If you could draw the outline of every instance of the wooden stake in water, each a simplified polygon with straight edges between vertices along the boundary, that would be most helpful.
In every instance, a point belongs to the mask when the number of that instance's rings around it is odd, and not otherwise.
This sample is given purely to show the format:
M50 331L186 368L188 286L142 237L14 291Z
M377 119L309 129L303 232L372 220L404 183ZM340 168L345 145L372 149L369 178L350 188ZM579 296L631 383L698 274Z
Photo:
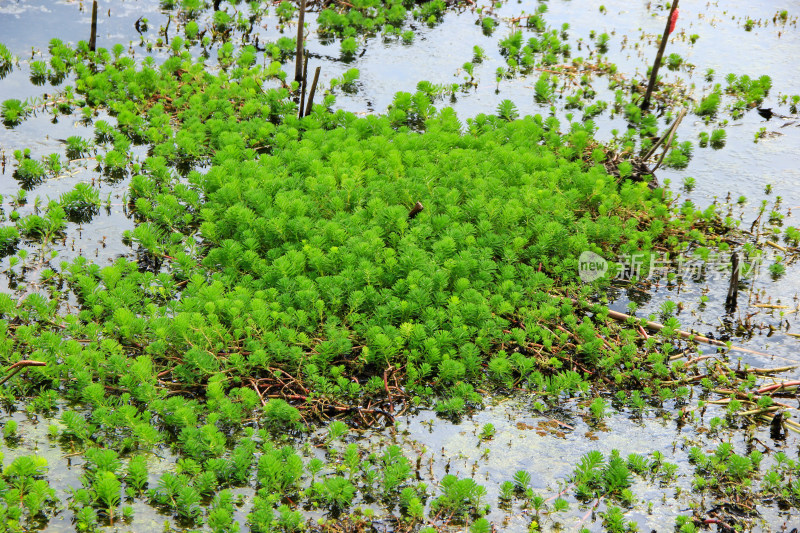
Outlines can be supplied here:
M678 0L673 0L665 28L653 66L647 89L642 103L640 107L643 111L649 108L650 99L656 80L658 72L669 35L674 27L676 12L678 5Z
M308 55L304 53L304 62L302 76L302 82L301 95L298 114L298 118L302 118L304 116L305 100L307 88L307 77L308 59Z
M316 67L316 68L312 84L310 90L307 104L304 116L308 116L311 112L316 88L321 70L320 66Z
M739 262L738 253L734 252L731 257L732 274L731 277L728 292L726 297L725 308L727 313L732 313L736 310L738 293L739 273Z
M303 45L304 27L304 16L306 5L306 0L300 0L300 6L298 24L296 60L295 79L298 83L302 82L303 76L303 65L304 49Z
M98 7L97 0L93 0L92 12L91 21L91 31L89 43L89 48L92 52L96 50L96 42L97 20L97 15Z

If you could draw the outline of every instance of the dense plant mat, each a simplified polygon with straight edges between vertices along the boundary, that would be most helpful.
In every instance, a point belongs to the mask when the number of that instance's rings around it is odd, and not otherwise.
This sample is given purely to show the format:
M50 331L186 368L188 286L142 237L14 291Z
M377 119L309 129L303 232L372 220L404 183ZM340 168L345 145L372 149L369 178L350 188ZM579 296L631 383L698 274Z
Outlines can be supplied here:
M83 182L24 217L14 211L0 231L1 256L35 242L37 257L21 248L5 273L17 293L0 293L0 393L7 406L23 405L28 416L52 419L45 437L84 466L62 501L44 453L19 454L14 448L24 437L11 417L2 428L10 453L0 477L0 531L43 529L66 516L76 530L125 525L138 529L140 508L156 509L168 529L280 531L490 531L490 507L523 514L528 528L560 527L559 516L576 499L610 532L634 529L622 509L636 505L635 480L668 486L679 469L660 453L583 453L557 494L537 494L528 471L510 472L498 490L445 468L445 476L434 473L432 455L396 431L401 416L426 408L453 422L478 411L492 394L523 396L546 421L536 427L543 434L573 432L558 411L568 404L594 427L602 427L612 405L640 417L647 407L673 402L680 425L714 412L710 432L765 418L777 439L796 429L778 398L797 383L765 387L758 379L783 369L751 369L731 364L726 355L697 355L695 339L723 347L726 343L680 331L673 302L664 302L659 323L611 312L603 304L608 281L580 282L578 258L586 251L608 257L697 251L702 258L736 244L717 204L701 211L659 186L637 155L658 139L658 120L627 99L614 65L599 60L583 73L607 73L616 91L615 110L624 113L633 127L606 145L596 140L593 118L608 105L585 106L583 89L567 98L567 108L585 109L582 121L538 115L521 117L511 100L501 101L495 113L461 121L451 108L434 106L434 98L460 89L421 82L416 93L397 93L385 115L361 116L335 109L335 88L351 89L359 74L349 69L303 113L300 87L283 69L297 41L233 47L229 32L249 27L246 17L215 9L210 35L199 35L200 2L182 1L183 37L159 44L168 57L134 61L120 44L108 49L50 41L50 61L31 63L32 77L68 79L74 84L38 102L7 99L0 110L6 127L14 127L41 111L78 115L94 128L94 141L75 135L64 140L67 158L95 160L102 180L130 183L123 203L136 226L123 237L136 253L103 264L82 256L56 264L54 251L67 245L66 225L89 222L104 205L97 190ZM792 507L800 501L796 462L781 454L765 468L760 492L756 485L764 453L722 444L715 450L689 449L696 493L725 504L698 506L676 523L684 531L693 531L711 517L727 527L756 524L756 505L767 498ZM447 7L437 0L425 4L360 2L322 5L317 24L321 35L342 40L342 55L350 59L358 48L353 35L378 29L411 42L410 17L435 26ZM540 60L550 67L534 87L536 101L553 103L559 75L575 76L575 68L555 65L569 56L565 26L526 41L516 29L498 44L510 68L497 73L497 81L531 73ZM39 162L22 149L12 153L19 190L12 205L25 205L25 194L62 169L57 153ZM733 77L748 98L739 110L761 103L771 81ZM188 52L193 41L219 44L214 66ZM685 167L692 143L671 144L667 164ZM700 117L718 113L720 91L698 103ZM529 29L544 32L543 4L525 20ZM664 106L683 94L664 84L655 99ZM292 3L275 6L282 28L296 13ZM479 447L496 437L491 422L477 433ZM0 46L0 68L10 71L14 58ZM479 24L490 35L496 23L488 9ZM266 13L253 2L250 27ZM711 145L724 145L724 129L711 134ZM467 85L474 86L473 63L466 63Z
M53 42L51 49L74 68L85 105L104 105L117 117L119 130L100 165L111 173L129 156L131 142L149 142L152 154L131 178L129 205L138 223L128 237L139 245L139 262L122 259L104 268L81 259L44 274L55 299L30 294L18 308L7 295L4 309L16 340L7 346L9 360L36 356L51 364L30 371L19 387L73 386L82 391L92 382L118 387L145 404L165 394L203 395L208 383L256 392L262 400L276 396L304 406L343 410L359 405L372 417L391 418L393 395L404 402L413 394L447 393L468 402L475 398L472 386L488 376L504 386L524 383L536 387L560 367L548 357L564 355L591 366L603 359L611 377L635 356L604 344L590 318L576 318L572 304L552 297L575 283L579 253L648 250L656 243L676 247L693 225L715 217L713 210L697 214L687 205L681 218L674 218L667 192L610 176L603 167L604 151L592 139L592 121L561 126L555 118L529 117L513 121L482 115L462 125L450 109L436 110L424 93L397 95L390 115L359 118L318 104L311 115L297 120L287 85L263 90L263 83L286 78L276 62L265 68L255 65L252 51L244 48L231 70L211 75L200 62L176 54L158 68L148 61L139 67L121 58ZM45 241L56 236L72 197L48 205L39 234ZM80 313L57 317L58 297L65 281L78 299ZM86 365L86 352L127 355L121 366ZM60 346L40 354L41 330L55 328ZM150 370L131 388L131 363ZM561 350L574 329L583 337L574 350ZM207 171L175 172L206 161ZM20 330L18 312L35 310ZM75 357L73 363L60 364L65 349ZM563 320L569 331L554 330ZM97 123L99 138L107 124Z
M681 362L673 371L664 364L672 347L639 349L635 329L610 327L600 306L589 316L562 294L589 294L576 283L577 257L587 249L601 253L677 245L716 216L686 207L677 218L667 191L610 176L601 163L605 153L592 139L592 122L567 124L539 116L510 120L483 115L463 125L450 109L434 110L425 94L398 95L390 116L358 117L317 105L311 115L298 120L287 86L261 89L266 80L283 78L278 66L256 67L243 51L234 70L211 74L199 63L176 56L161 66L124 64L123 60L54 44L75 67L77 87L88 105L106 105L120 124L101 167L114 172L114 158L125 161L132 143L148 142L152 154L131 178L129 206L138 223L128 237L139 249L138 261L121 258L105 267L83 258L40 273L49 294L0 295L3 361L27 368L2 389L8 402L27 397L32 411L52 412L64 397L81 408L64 410L51 435L76 450L87 450L89 475L71 503L78 524L92 525L98 511L109 525L119 518L122 477L130 498L143 493L149 483L144 453L168 444L180 458L178 473L164 473L146 494L149 501L191 525L202 523L201 496L217 494L208 515L209 525L231 522L229 487L249 483L256 453L260 491L247 522L254 531L292 530L305 520L282 501L301 487L309 500L336 513L349 509L358 491L367 502L379 474L386 499L404 487L401 502L410 527L425 516L426 487L412 485L409 462L396 447L356 477L365 453L354 444L328 458L352 467L351 475L314 480L324 464L317 458L306 464L293 450L278 443L320 418L338 417L355 426L392 423L396 415L432 400L441 414L456 417L482 402L476 387L536 390L555 402L561 395L587 394L593 386L644 388L686 372ZM7 471L7 482L20 484L18 503L9 503L9 515L35 520L54 506L53 494L42 481L44 462L20 458ZM442 496L428 503L436 524L475 518L485 513L482 488L471 479L445 478ZM36 236L46 245L56 239L76 192L46 207ZM344 423L329 426L336 439L348 430ZM97 123L98 138L108 134L106 123ZM209 164L203 172L187 169L201 162Z

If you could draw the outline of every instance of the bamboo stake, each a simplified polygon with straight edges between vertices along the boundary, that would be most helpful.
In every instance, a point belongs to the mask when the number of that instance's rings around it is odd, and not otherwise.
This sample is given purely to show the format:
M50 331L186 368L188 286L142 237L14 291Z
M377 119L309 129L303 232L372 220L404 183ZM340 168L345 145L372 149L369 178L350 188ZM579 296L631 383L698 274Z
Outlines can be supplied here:
M681 122L687 111L687 109L683 108L680 113L673 126L665 143L664 150L661 155L656 165L652 170L653 173L659 168L663 161L666 155L670 148L672 140L677 130L678 125Z
M725 304L726 313L732 313L736 310L738 294L739 272L739 262L738 253L734 252L731 256L732 272Z
M321 70L321 66L316 67L314 77L311 86L307 103L306 110L303 116L307 116L311 114L315 93L315 92Z
M302 75L302 84L301 95L298 113L298 118L302 118L304 116L305 100L307 85L307 77L308 59L308 55L304 53L304 63Z
M89 44L89 48L92 52L96 51L96 42L97 20L97 13L98 7L97 0L93 0L92 12L91 21L91 30Z
M304 17L306 6L306 0L301 0L300 3L298 24L297 39L296 64L295 67L295 79L299 84L303 79L303 66L304 48L303 44L304 30Z
M673 15L678 6L678 0L673 0L669 15L668 15L666 25L659 47L652 70L647 89L642 103L640 107L644 112L649 108L651 95L654 88L658 72L668 39Z
M642 161L646 161L648 159L656 152L658 148L675 129L686 113L686 108L681 110L681 111L678 117L668 129L664 133L652 147L642 159Z

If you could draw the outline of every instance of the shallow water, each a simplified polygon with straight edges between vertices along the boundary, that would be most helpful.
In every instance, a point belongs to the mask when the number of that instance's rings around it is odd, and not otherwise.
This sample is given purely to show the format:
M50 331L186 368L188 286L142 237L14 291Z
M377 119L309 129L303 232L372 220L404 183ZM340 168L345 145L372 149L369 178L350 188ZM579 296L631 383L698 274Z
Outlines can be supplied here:
M679 466L676 484L664 487L637 480L633 490L641 502L625 515L643 530L670 531L676 514L689 514L692 468L685 456L692 442L711 450L720 442L731 439L740 453L747 447L744 436L735 432L707 435L694 424L678 426L673 405L650 409L641 419L626 411L616 412L602 424L592 422L585 407L572 400L542 416L531 409L528 398L515 396L509 399L491 398L486 407L457 425L424 411L399 422L405 445L426 447L424 479L434 482L447 472L473 477L490 491L488 500L495 503L499 484L521 468L531 472L534 491L548 498L560 493L580 456L591 450L647 454L657 450ZM521 114L550 114L550 106L534 102L532 86L539 74L495 83L495 70L506 65L496 43L510 31L502 21L492 37L483 34L472 9L447 14L435 28L417 22L413 44L371 36L363 43L353 62L340 60L339 43L323 44L314 30L315 13L309 14L309 70L321 64L323 85L353 66L361 73L355 94L338 94L336 107L364 114L384 111L397 91L413 92L421 79L444 85L463 82L462 64L472 59L473 45L484 47L488 57L475 68L478 86L437 101L436 106L452 105L463 121L480 113L493 113L502 99L512 99ZM716 70L715 83L724 84L725 74L770 75L774 85L764 105L789 116L788 107L777 104L781 95L798 93L800 78L795 59L800 51L799 3L685 1L667 53L677 52L693 66L659 71L666 81L682 79L696 99L712 85L702 79L707 68ZM800 119L764 119L751 109L741 119L730 121L726 146L720 150L696 147L688 168L681 170L659 169L657 178L700 206L745 195L747 204L732 211L748 230L763 199L771 206L780 195L785 225L800 226ZM755 329L752 336L732 337L733 344L775 356L730 352L730 357L761 368L799 363L798 339L785 334L798 332L797 315L753 306L760 302L785 305L788 313L799 305L800 266L791 262L782 277L774 280L766 270L778 251L769 248L758 277L740 292L738 311L725 318L724 301L728 283L724 278L674 285L649 285L646 298L624 289L611 293L613 309L625 312L630 300L639 303L638 317L657 313L665 299L684 305L678 316L683 328L718 337L726 332L725 323L745 319L777 329ZM555 29L568 22L572 56L588 57L595 46L588 32L610 33L609 55L628 79L641 79L655 53L655 41L664 29L664 6L616 1L605 2L607 11L601 14L596 3L583 0L549 0L545 20ZM0 2L0 40L19 56L21 65L0 82L0 100L51 94L58 88L30 85L26 65L54 36L69 43L88 38L89 16L84 2L18 1ZM132 252L120 237L134 226L124 207L127 179L112 184L102 179L90 160L71 163L68 172L29 191L29 203L18 211L23 215L33 211L35 196L54 199L80 181L95 183L107 205L89 224L67 226L68 240L57 247L58 261L82 255L101 263ZM12 176L14 149L30 148L34 158L54 152L65 154L62 139L74 134L92 138L92 125L83 125L77 114L52 122L50 113L42 111L16 128L0 128L0 157L7 161L0 182L4 213L11 213L10 196L20 188ZM98 46L125 43L139 60L147 54L133 23L142 16L149 18L148 40L154 40L170 16L154 1L101 1ZM17 448L5 449L7 463L18 453L36 452L49 458L52 482L63 502L82 474L83 457L73 457L46 438L47 420L30 420L21 411L9 416L19 421L24 438ZM542 520L543 529L602 528L567 490L570 511ZM492 508L490 517L500 530L526 531L533 518L528 510ZM131 531L161 531L164 522L175 523L138 499ZM777 530L781 523L798 525L798 513L767 506L761 510L763 530ZM679 128L679 139L697 141L698 133L713 128L689 113ZM507 2L494 11L500 19L535 10L536 2ZM625 119L604 114L595 119L602 138L611 138L610 129L626 129ZM769 448L795 452L799 441L792 433L785 442L772 441L763 427L756 435ZM277 18L272 13L254 33L264 42L280 37ZM48 525L48 530L71 531L71 511L65 510ZM151 465L151 483L157 479L158 467L175 462L166 449ZM494 439L482 443L477 435L486 422L498 429ZM614 100L603 79L592 82L600 100ZM778 9L789 9L790 19L785 25L771 22ZM760 127L782 135L752 142ZM680 190L687 175L697 180L692 192ZM747 15L760 23L750 32L743 27ZM241 524L247 512L246 506L236 512ZM5 276L0 277L0 290L9 290ZM173 19L168 34L174 35L177 22ZM368 438L387 439L388 431ZM647 513L646 502L654 502L652 513ZM700 295L708 295L708 303L700 304ZM693 45L687 35L700 35ZM798 369L784 376L800 377ZM707 354L715 349L700 347Z

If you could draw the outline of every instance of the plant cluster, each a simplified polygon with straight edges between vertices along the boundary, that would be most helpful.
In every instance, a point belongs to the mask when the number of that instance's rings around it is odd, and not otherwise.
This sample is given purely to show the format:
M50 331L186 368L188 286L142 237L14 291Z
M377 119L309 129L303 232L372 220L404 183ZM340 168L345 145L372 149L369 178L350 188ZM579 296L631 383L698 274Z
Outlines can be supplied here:
M612 450L607 460L599 451L592 451L583 456L580 463L575 469L572 480L575 485L576 497L580 500L587 502L597 499L608 499L630 506L636 501L633 493L630 489L634 474L644 477L659 477L668 481L674 474L677 467L669 463L664 463L659 454L654 454L653 460L637 454L630 454L626 461L617 450Z
M4 78L7 74L11 72L15 59L13 55L6 45L0 42L0 79Z
M345 42L353 41L354 37L359 34L371 35L381 32L387 35L399 35L407 42L413 40L413 31L403 29L411 17L431 25L437 24L447 9L447 4L441 0L434 0L418 3L407 0L392 0L385 2L377 0L358 0L349 5L330 5L323 8L317 18L318 31L324 37L336 37L342 39L342 47L345 51Z
M762 103L768 94L772 86L771 78L767 75L763 75L757 78L752 78L745 74L738 76L732 73L726 76L727 85L725 92L733 96L735 100L731 105L731 113L734 118L740 118L745 111L754 108Z
M426 404L443 417L457 418L482 404L483 389L536 391L540 410L580 396L597 423L614 407L629 407L638 417L648 405L685 404L696 366L670 361L679 324L672 301L662 305L663 334L642 338L634 328L644 321L612 326L605 307L586 303L598 287L578 284L578 256L587 249L608 256L653 250L726 245L708 233L726 228L715 205L703 211L635 178L632 162L618 159L614 176L602 163L649 148L659 131L656 115L644 114L622 89L614 65L601 58L558 65L571 55L566 33L546 27L544 2L526 19L527 39L516 29L498 43L508 66L497 71L497 80L545 67L532 88L537 102L551 105L562 92L571 108L583 110L582 123L539 115L522 117L513 101L501 100L495 113L461 122L452 109L433 105L459 87L420 81L414 93L397 93L387 114L363 117L334 109L334 90L354 91L359 71L347 69L307 117L297 118L298 89L281 67L296 49L293 37L235 47L229 33L255 24L264 12L253 1L250 18L216 9L201 31L201 0L162 0L163 9L179 9L185 36L161 44L163 60L129 58L122 45L97 49L51 40L48 60L30 64L32 82L74 78L50 110L55 115L76 113L89 125L100 108L113 118L94 121L94 136L65 139L68 160L94 156L105 179L130 178L126 206L136 225L124 237L137 254L99 265L82 256L55 266L45 254L70 222L89 221L100 208L99 190L83 182L24 217L14 210L0 230L0 255L15 253L22 239L41 243L42 255L34 258L24 248L8 260L9 272L38 260L40 291L0 295L0 361L11 367L24 359L40 362L0 389L9 404L25 397L27 411L54 418L48 433L55 443L86 458L81 487L73 487L67 504L80 531L132 520L134 502L150 504L186 528L236 531L236 489L251 485L257 491L245 520L252 531L299 531L310 528L307 511L316 508L346 524L368 524L375 501L393 510L393 526L427 531L458 522L475 533L489 531L487 490L473 479L448 474L429 485L420 480L420 459L394 443L379 447L352 438L349 426L391 425L397 415ZM611 501L601 516L607 530L629 528L621 508L634 504L633 476L668 481L677 469L661 457L590 452L572 475L576 496L584 502ZM413 34L399 33L411 16L435 25L446 9L442 0L421 3L361 1L324 7L317 18L322 35L340 37L344 59L358 51L360 34L380 31L411 41ZM3 523L18 529L46 523L58 504L39 457L18 457L3 471ZM699 471L719 474L714 490L735 490L757 468L756 457L722 452L710 457L694 451ZM532 490L530 473L522 470L500 486L500 498L552 516L570 507L563 493L548 501ZM17 150L15 176L23 187L12 205L24 204L25 191L63 168L58 153L39 161ZM630 127L608 147L596 141L593 117L610 109L627 117ZM780 463L769 476L768 493L795 502L794 469ZM728 92L752 104L769 91L769 82L742 77L729 80ZM10 127L27 118L34 104L6 99L1 116ZM593 74L608 74L616 91L613 102L594 101ZM665 162L680 169L691 158L692 144L675 140ZM312 423L334 417L315 447L296 445ZM716 114L722 89L718 88L696 108L701 117ZM165 470L152 470L148 458L167 447L174 456ZM215 65L189 51L199 42L206 52L211 40L219 41ZM281 2L274 11L283 25L297 15L293 3ZM470 80L486 53L478 47L464 68ZM4 438L13 444L20 433L13 420L4 425ZM498 23L488 8L479 22L489 34ZM490 442L497 430L486 423L478 438ZM132 146L146 145L148 158L135 161ZM707 142L725 143L725 130L717 129ZM592 37L603 54L611 36ZM797 244L798 231L789 227L784 239ZM0 70L11 61L0 46ZM566 75L571 93L559 87Z
M763 454L757 450L753 450L749 455L740 455L735 453L730 443L722 442L712 454L706 454L697 447L691 448L689 452L690 461L695 465L696 476L694 480L695 487L700 490L715 490L727 493L743 493L748 492L752 486L752 477L758 472Z
M3 495L0 505L0 518L4 527L19 527L23 526L34 527L42 521L46 522L55 513L58 500L55 496L55 492L45 478L48 467L47 461L43 457L24 455L18 457L10 464L4 468L0 477L0 491Z

